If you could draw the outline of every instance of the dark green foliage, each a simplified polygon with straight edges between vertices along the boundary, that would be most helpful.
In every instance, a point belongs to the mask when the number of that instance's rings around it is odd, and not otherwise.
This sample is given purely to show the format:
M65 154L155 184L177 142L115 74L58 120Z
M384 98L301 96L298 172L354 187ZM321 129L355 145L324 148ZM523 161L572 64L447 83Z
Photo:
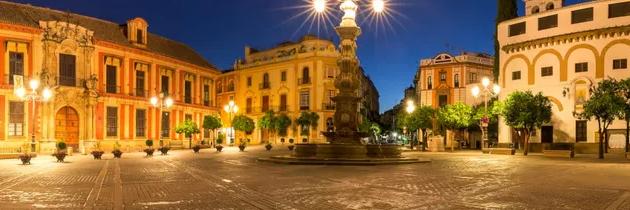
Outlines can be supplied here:
M517 91L510 94L504 103L503 109L501 113L504 118L506 125L510 126L523 134L525 138L524 147L524 155L528 155L529 138L533 131L540 128L543 125L550 122L552 113L550 100L539 92L539 93L535 95L530 91L525 92Z

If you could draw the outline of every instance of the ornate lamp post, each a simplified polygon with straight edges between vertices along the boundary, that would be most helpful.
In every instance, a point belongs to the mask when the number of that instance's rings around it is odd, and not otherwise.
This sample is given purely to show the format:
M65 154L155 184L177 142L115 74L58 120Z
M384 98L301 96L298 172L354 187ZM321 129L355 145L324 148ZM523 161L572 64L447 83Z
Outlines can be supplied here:
M229 138L230 138L230 144L234 143L234 129L232 126L233 114L235 114L237 113L239 108L238 107L232 99L228 104L224 106L224 110L229 116L230 126L227 133Z
M163 146L162 133L163 132L161 127L162 115L163 109L167 109L171 107L174 103L173 99L171 97L167 96L166 97L164 93L160 93L159 96L154 96L150 98L150 103L159 110L158 125L159 134L158 138L160 143L160 146Z
M36 152L35 128L35 108L36 102L40 101L43 102L47 102L53 95L52 91L49 87L45 87L41 90L39 89L40 85L40 81L36 79L31 79L29 82L30 91L23 86L17 87L15 91L15 95L22 100L27 101L31 101L32 110L30 114L31 114L31 127L31 152Z
M476 98L481 96L484 103L484 115L482 119L481 118L482 135L483 147L486 148L488 147L488 134L487 129L489 121L489 118L487 114L488 110L488 99L493 96L498 95L501 89L497 84L490 85L490 80L485 76L482 80L481 87L477 86L473 87L471 91L472 91L472 95Z
M406 102L406 106L405 110L409 115L413 113L415 111L416 107L413 101L411 100L409 100ZM417 131L412 131L408 129L407 129L409 133L410 145L410 147L412 150L415 142L414 133L415 132Z

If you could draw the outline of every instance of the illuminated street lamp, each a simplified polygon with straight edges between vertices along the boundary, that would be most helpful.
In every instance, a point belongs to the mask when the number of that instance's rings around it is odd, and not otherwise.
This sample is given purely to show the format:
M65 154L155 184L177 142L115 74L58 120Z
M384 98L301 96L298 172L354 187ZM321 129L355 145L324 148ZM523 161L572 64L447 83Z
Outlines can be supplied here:
M482 135L483 147L487 147L488 138L487 129L489 121L489 117L487 116L488 108L488 98L499 94L501 89L499 85L494 84L490 88L490 82L489 78L485 77L481 81L482 87L477 86L473 87L471 91L473 96L476 98L482 95L484 103L484 115L480 122L482 126Z
M228 133L228 137L230 137L230 143L231 145L234 141L234 133L232 125L233 115L237 113L239 108L238 107L232 99L228 104L224 106L224 111L228 113L229 117L230 124L230 128L228 128ZM233 132L229 132L229 131L231 131Z
M167 109L171 107L174 103L173 99L171 97L167 96L166 97L164 93L160 93L159 96L154 96L150 98L150 103L159 110L158 127L159 131L159 137L158 137L160 144L160 146L163 146L163 141L162 139L163 135L163 131L161 127L162 116L163 114L162 113L163 109Z
M35 106L37 101L43 102L47 102L53 96L53 92L49 87L45 87L40 90L40 81L36 79L31 79L29 82L30 91L23 86L19 86L15 90L15 95L22 100L27 101L31 101L32 110L31 113L31 152L35 152L36 148L35 133ZM20 82L16 83L22 84ZM21 79L16 80L22 80Z

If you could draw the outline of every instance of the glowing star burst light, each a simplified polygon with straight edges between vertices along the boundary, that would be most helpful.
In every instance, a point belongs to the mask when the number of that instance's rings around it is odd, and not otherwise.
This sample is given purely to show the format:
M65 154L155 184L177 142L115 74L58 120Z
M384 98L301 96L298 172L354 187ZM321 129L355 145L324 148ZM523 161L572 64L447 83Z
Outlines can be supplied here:
M385 1L383 0L373 0L372 3L372 7L374 11L375 12L380 13L384 11L385 9Z
M313 3L313 7L316 12L319 13L325 12L326 8L326 0L314 0Z

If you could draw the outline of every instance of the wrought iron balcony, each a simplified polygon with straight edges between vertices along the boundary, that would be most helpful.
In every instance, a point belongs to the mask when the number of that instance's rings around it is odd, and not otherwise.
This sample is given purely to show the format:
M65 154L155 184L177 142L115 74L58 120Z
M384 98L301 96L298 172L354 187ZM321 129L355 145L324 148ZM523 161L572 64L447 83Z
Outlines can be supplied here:
M270 82L264 82L259 84L259 88L260 90L271 89L271 87Z
M303 78L299 78L298 81L298 85L306 85L311 84L311 80L310 77L307 77Z

